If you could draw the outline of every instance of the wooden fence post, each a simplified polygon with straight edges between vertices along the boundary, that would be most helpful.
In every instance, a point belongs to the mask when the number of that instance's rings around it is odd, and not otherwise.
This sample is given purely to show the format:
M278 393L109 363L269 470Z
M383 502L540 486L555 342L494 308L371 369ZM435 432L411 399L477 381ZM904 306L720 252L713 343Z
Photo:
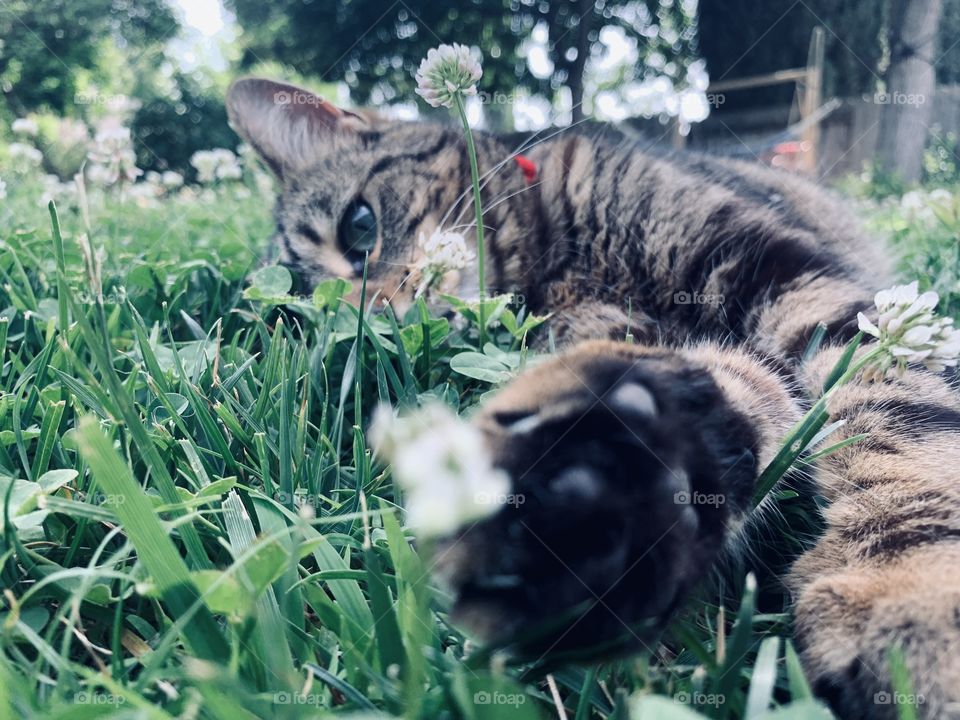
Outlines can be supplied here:
M825 33L822 27L816 26L812 34L808 54L808 58L801 105L801 114L802 120L811 117L820 107L822 100L822 88L824 57ZM810 175L817 173L817 166L820 135L820 122L812 122L803 134L802 146L808 148L803 157L804 168Z

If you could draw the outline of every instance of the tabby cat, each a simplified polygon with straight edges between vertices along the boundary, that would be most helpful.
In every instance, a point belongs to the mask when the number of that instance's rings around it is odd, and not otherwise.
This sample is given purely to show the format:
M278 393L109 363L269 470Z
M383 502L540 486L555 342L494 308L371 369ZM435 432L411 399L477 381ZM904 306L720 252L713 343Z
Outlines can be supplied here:
M448 542L437 570L456 592L456 618L480 636L501 642L550 617L562 618L543 648L570 649L635 632L642 620L661 625L752 518L754 482L838 359L842 344L856 333L855 314L872 306L873 291L890 284L884 253L850 222L851 211L807 181L753 164L717 158L653 153L627 141L567 132L537 144L517 163L511 147L489 134L477 137L488 243L488 288L520 293L533 311L552 313L549 325L561 353L514 379L475 415L495 458L527 502L503 510ZM847 718L896 716L883 694L891 690L889 647L900 645L924 718L960 717L960 397L948 377L912 368L902 377L847 385L834 396L830 415L847 420L833 440L866 432L869 436L819 461L815 491L827 501L824 533L794 565L786 581L795 603L795 637L815 691ZM457 130L421 123L389 122L340 110L307 91L267 80L243 78L230 87L228 107L232 124L272 168L281 185L276 211L279 258L310 284L332 276L359 278L369 255L368 285L401 311L410 305L419 286L420 234L470 223L469 168L463 137ZM444 275L443 289L476 298L476 268ZM826 323L829 340L810 358L803 354L818 323Z

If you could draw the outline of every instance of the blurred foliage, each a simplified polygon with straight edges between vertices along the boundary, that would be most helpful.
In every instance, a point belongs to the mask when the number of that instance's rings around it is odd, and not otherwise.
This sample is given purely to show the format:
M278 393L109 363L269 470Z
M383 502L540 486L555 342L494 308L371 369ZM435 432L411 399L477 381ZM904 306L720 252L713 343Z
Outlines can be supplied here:
M926 188L954 188L960 184L960 141L955 132L944 133L939 126L933 126L930 133L930 142L924 153L922 186ZM911 188L898 173L885 170L876 163L867 163L863 171L859 176L841 180L841 187L849 193L858 196L878 200L889 198L899 198L907 194Z
M960 320L960 185L960 177L957 173L956 155L950 155L950 162L940 163L941 154L956 152L957 138L951 134L930 145L924 159L926 182L920 186L907 186L897 175L883 172L874 165L867 167L860 175L849 176L839 183L839 190L857 201L857 207L867 229L876 236L886 238L896 260L896 271L903 279L918 280L921 291L934 290L940 295L939 311Z
M506 93L518 87L550 96L562 86L570 89L575 102L582 88L584 64L588 55L582 49L596 50L600 30L607 26L621 27L628 39L637 43L641 59L661 55L660 67L673 61L679 78L686 63L695 57L696 41L694 6L689 2L660 1L568 0L564 2L534 2L530 0L472 0L454 5L426 1L393 3L382 0L347 0L335 4L280 0L268 4L257 0L225 0L244 29L242 65L248 66L264 59L276 59L329 81L344 80L350 87L356 103L387 103L411 98L414 85L412 75L429 48L444 42L459 42L484 49L484 76L480 88ZM541 80L530 74L525 61L525 45L535 27L542 24L548 30L547 50L554 72Z
M4 3L0 10L0 125L6 127L15 118L29 115L40 123L41 133L37 140L45 170L65 180L77 172L86 158L87 140L96 134L105 118L131 125L139 166L146 170L174 170L192 178L189 158L195 151L217 147L235 148L239 140L228 126L223 97L226 80L198 71L187 74L166 56L166 45L181 29L170 0L86 0L77 3L64 0L38 0L31 2Z
M53 174L61 178L69 178L79 171L86 159L90 137L90 133L86 124L78 119L45 114L37 118L40 131L36 139L36 145L43 154L43 164Z
M228 125L223 93L212 81L198 74L189 75L177 70L171 78L158 79L141 89L138 94L142 104L134 116L131 127L135 139L139 168L158 171L174 170L192 179L195 172L188 161L196 151L214 148L236 149L239 139Z
M902 196L908 190L907 185L898 173L885 170L877 162L867 162L859 176L851 176L840 180L839 184L842 190L851 195L872 200L882 200L886 198Z
M3 3L0 19L0 92L12 112L18 116L42 107L61 114L78 114L74 96L92 84L104 90L118 71L114 50L121 48L126 55L142 56L144 51L164 43L177 33L179 24L167 0L88 0L81 2L69 0L13 0Z
M958 154L960 147L956 133L950 132L944 134L940 128L934 127L931 131L931 143L924 154L923 163L923 175L925 184L940 186L960 184L960 160Z

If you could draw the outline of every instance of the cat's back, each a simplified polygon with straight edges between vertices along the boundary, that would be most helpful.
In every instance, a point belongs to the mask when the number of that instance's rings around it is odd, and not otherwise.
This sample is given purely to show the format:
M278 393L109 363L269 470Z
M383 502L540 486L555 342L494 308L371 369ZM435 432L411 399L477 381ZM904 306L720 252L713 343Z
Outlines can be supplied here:
M610 287L624 271L658 275L673 274L678 279L707 276L704 266L742 265L745 269L762 257L764 261L808 264L813 267L834 265L848 275L868 278L873 285L883 286L891 271L885 242L864 232L855 204L810 179L756 162L688 152L668 151L606 129L582 133L568 132L542 144L529 153L539 167L539 190L548 233L568 258L581 258L577 272L587 272L589 281Z

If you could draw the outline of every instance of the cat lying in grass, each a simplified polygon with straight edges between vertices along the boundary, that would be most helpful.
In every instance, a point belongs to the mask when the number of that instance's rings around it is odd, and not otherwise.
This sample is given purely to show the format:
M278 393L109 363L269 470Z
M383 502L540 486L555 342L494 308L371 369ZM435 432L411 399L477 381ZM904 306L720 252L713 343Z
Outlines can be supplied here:
M521 294L533 311L550 314L549 335L563 352L514 379L475 415L494 462L525 500L460 530L442 543L437 572L456 591L456 619L482 637L499 644L550 618L564 619L538 638L533 650L565 650L630 636L643 623L663 624L726 548L737 546L745 523L762 522L765 505L752 504L758 473L770 463L811 396L817 396L877 290L890 284L880 245L860 233L846 208L808 182L755 165L716 158L661 154L615 138L566 132L526 150L521 158L494 136L477 136L487 243L487 287ZM847 420L834 440L869 435L817 461L815 490L828 501L825 532L795 564L786 580L795 601L795 637L814 690L846 718L895 717L895 706L874 700L891 690L889 648L899 646L925 718L956 717L960 691L960 573L960 399L949 379L913 366L901 377L846 385L831 396L830 415ZM460 232L473 252L467 149L461 133L431 124L387 122L339 109L306 91L264 79L234 82L227 100L232 123L280 179L275 240L281 261L311 285L331 276L359 279L366 268L368 298L376 292L401 312L416 299L426 264L418 237L449 229ZM434 280L440 289L467 298L479 295L475 271L454 267ZM804 352L821 322L829 339L810 354Z

